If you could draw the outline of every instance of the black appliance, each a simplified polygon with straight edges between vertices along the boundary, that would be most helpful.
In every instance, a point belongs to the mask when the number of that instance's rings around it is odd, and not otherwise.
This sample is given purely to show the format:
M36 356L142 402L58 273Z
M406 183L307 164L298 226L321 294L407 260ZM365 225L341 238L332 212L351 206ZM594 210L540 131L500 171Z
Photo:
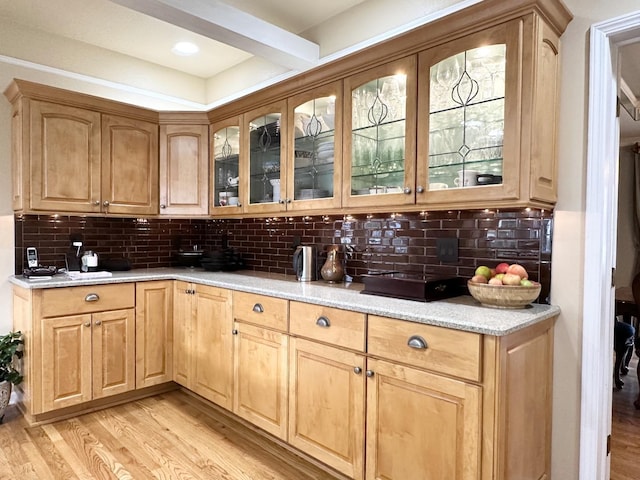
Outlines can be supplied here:
M459 277L439 277L405 273L393 271L378 272L361 276L365 288L360 293L410 300L427 302L446 299L468 294L465 278Z

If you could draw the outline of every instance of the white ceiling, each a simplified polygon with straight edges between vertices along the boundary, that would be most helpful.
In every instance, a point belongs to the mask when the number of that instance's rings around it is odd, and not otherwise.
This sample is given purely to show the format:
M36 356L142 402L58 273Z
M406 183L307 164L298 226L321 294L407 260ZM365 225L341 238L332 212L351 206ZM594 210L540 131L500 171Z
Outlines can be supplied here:
M390 10L390 0L0 0L0 60L33 68L44 66L57 69L57 73L70 72L90 83L108 82L150 92L174 100L183 98L185 109L208 108L381 40L482 0L395 0ZM199 53L191 57L177 56L170 51L178 41L191 41L200 47Z

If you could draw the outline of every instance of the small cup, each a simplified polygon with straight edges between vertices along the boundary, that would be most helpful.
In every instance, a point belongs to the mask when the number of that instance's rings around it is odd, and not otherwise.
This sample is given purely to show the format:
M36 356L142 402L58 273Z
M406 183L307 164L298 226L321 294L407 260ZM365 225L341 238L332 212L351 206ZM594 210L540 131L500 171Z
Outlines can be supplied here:
M228 205L231 206L237 206L239 203L239 197L229 197L228 200Z
M446 189L448 188L448 184L439 182L435 182L437 183L430 183L429 186L429 190L437 190Z
M477 176L481 172L474 170L459 170L458 173L458 177L454 179L454 183L457 187L461 187L476 186L477 184Z
M219 192L219 206L226 206L228 203L228 199L229 199L231 195L230 192Z

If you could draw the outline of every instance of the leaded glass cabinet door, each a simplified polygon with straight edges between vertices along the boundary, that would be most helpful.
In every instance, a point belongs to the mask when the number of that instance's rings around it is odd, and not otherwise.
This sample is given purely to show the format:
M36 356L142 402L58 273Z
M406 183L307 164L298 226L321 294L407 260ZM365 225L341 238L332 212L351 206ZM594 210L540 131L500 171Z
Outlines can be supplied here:
M225 214L241 212L244 200L241 195L244 191L241 186L240 151L240 131L239 118L236 117L225 122L216 123L211 126L211 191L210 205L213 214Z
M247 186L248 200L245 206L245 211L257 213L266 212L277 212L286 208L287 198L283 195L286 178L285 162L286 158L286 125L286 101L281 101L244 114L243 127L245 138L243 142L245 161L244 165L247 171Z
M416 64L416 57L412 56L370 70L345 79L345 112L350 112L345 115L343 203L347 206L378 206L382 204L400 205L414 203L415 169L415 132Z
M287 209L292 211L322 208L340 208L341 192L340 188L342 147L341 137L342 129L342 108L341 81L333 83L289 98L290 140L288 179L285 198L294 200L287 204Z
M472 201L483 202L490 200L517 198L519 189L520 165L519 145L520 141L520 114L519 79L520 51L518 47L518 24L510 23L421 53L419 59L419 87L417 197L419 203L446 203L452 206L466 206Z

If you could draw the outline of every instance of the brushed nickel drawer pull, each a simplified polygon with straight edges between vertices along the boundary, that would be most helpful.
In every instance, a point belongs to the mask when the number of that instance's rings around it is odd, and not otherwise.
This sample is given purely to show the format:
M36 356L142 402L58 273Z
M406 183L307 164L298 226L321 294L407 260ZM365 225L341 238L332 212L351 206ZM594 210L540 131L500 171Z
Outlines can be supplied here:
M316 321L316 325L320 327L326 328L330 327L330 322L328 318L323 316L320 316Z
M362 368L358 366L357 366L353 368L354 372L354 373L359 374L363 373L362 372Z
M84 325L86 327L90 327L91 325L91 323L89 322L85 322Z
M423 350L428 348L426 341L422 337L417 335L412 335L409 339L407 343L408 346L414 349Z
M253 307L253 312L258 313L262 313L264 312L264 308L263 307L260 303L255 303Z
M95 325L98 326L100 326L102 324L101 320L97 320L96 322L95 320Z
M89 293L91 294L86 295L85 300L87 302L94 302L99 300L100 298L98 294L94 293Z
M375 375L374 371L370 370L366 370L365 375L369 378L375 377L373 376Z

